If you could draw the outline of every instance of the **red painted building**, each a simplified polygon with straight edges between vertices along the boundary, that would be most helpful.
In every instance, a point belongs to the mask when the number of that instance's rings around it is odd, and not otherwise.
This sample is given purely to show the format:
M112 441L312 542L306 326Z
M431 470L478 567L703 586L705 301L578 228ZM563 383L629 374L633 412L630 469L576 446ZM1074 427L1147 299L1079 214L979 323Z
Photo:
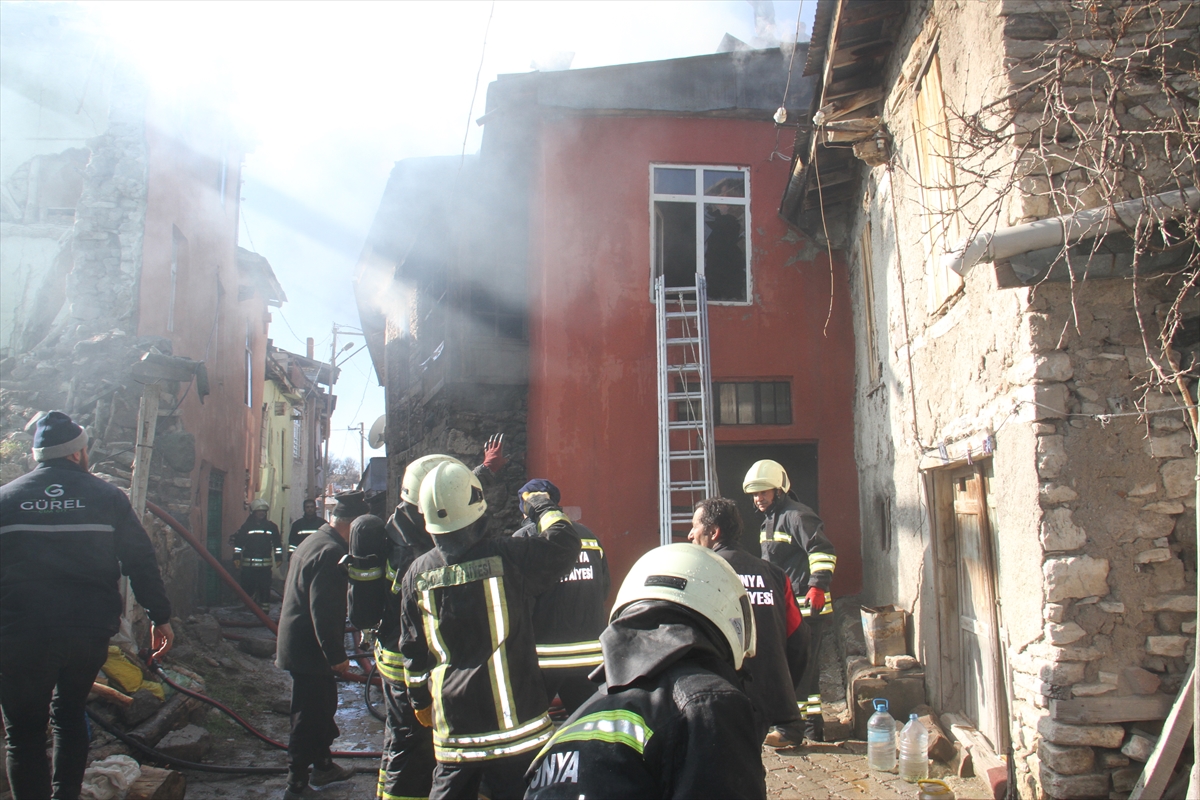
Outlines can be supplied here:
M651 278L664 269L669 282L688 283L699 268L709 285L709 334L716 415L717 470L722 494L741 501L752 551L760 518L741 491L742 476L755 459L776 458L787 466L800 499L818 509L839 552L835 594L857 593L861 582L857 487L852 435L853 343L845 265L787 226L776 209L789 175L789 160L776 154L781 133L770 119L784 94L788 65L779 51L759 51L565 72L502 76L490 89L483 152L465 168L442 162L442 192L430 192L431 158L399 162L365 251L358 283L365 330L376 332L371 348L389 396L389 459L397 480L405 462L418 455L475 441L452 432L506 428L500 415L520 407L523 426L505 429L518 444L517 463L503 476L510 496L527 476L551 478L607 548L617 582L636 558L659 543L657 350ZM795 79L786 107L807 110L812 84ZM523 321L518 325L490 324L512 313ZM480 404L479 396L493 393L498 405ZM424 336L436 317L437 333Z

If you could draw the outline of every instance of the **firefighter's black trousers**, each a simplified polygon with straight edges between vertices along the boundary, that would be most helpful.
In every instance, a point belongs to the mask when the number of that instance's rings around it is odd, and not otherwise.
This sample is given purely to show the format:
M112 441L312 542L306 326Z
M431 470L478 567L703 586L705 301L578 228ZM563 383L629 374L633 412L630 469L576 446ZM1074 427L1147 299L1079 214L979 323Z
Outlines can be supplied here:
M241 567L239 574L239 582L242 589L261 605L267 605L270 601L270 596L272 573L272 567Z
M405 686L383 679L383 690L386 708L385 735L376 796L385 800L429 797L435 762L431 729L421 726L413 713Z
M65 637L56 634L32 639L6 640L0 644L0 701L7 740L7 773L15 800L76 799L79 795L89 748L89 740L84 712L85 703L94 681L107 656L107 637ZM52 724L54 736L53 777L46 753L47 721Z

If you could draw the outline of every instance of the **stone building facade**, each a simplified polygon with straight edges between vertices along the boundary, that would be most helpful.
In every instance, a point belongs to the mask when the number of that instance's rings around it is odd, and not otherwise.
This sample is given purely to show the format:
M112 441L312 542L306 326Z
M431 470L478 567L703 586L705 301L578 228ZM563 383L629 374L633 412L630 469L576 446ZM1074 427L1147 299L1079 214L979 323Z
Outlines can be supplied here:
M811 118L815 132L801 131L782 211L799 228L849 259L856 342L855 446L859 469L866 605L896 604L911 613L910 650L925 664L927 699L940 713L956 713L984 734L995 753L1013 758L1021 797L1123 797L1130 791L1196 658L1196 415L1198 324L1195 179L1197 86L1193 60L1200 49L1200 5L1183 2L1082 4L1025 0L894 4L820 0L807 70L822 82ZM1028 236L1024 224L1047 220L1054 229L1091 234L996 252L1005 237ZM1098 228L1076 214L1166 192L1166 205L1139 205Z

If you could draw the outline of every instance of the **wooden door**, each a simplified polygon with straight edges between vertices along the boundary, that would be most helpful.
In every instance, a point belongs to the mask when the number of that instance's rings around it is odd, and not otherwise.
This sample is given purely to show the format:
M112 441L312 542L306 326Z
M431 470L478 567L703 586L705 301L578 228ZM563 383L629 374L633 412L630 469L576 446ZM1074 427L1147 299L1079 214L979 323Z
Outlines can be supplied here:
M951 475L954 529L957 548L958 618L962 712L1000 753L1004 743L1004 714L999 690L997 621L995 599L995 577L983 477L980 470L973 466L954 471Z

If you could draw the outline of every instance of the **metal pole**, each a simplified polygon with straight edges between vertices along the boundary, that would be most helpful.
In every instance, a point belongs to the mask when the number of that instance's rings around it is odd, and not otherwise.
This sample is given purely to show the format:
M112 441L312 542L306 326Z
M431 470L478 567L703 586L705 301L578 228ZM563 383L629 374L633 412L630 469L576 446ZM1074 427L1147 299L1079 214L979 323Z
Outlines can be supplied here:
M360 435L360 482L365 474L365 432L364 423L360 421L358 428Z

